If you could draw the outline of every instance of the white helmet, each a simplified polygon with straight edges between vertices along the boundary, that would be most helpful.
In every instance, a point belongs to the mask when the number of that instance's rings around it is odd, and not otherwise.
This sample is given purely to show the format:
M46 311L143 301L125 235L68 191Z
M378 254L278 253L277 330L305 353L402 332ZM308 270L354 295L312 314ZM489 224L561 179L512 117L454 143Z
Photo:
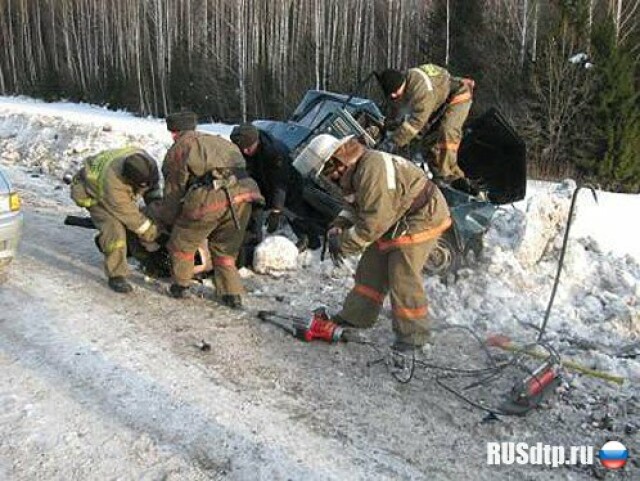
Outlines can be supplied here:
M318 176L321 172L324 165L338 149L355 136L351 135L339 139L329 134L320 134L311 140L308 144L296 158L292 165L303 177Z

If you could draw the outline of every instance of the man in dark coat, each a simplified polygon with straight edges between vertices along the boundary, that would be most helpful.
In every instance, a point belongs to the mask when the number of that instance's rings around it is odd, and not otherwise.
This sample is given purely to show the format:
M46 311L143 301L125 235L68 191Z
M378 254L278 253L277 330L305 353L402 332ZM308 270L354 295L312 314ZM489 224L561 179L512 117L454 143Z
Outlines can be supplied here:
M313 229L310 208L304 202L302 198L302 179L292 166L288 148L280 141L269 134L251 124L247 123L235 127L230 136L231 141L236 144L244 156L246 162L249 175L256 181L265 200L268 211L267 222L267 232L273 233L280 227L283 217L287 217L292 228L299 240L297 245L301 249L308 247L314 249L320 246L319 234L323 229ZM250 229L252 237L261 240L261 223L262 213L255 211Z
M269 213L267 221L267 231L271 233L277 230L284 209L291 172L291 162L287 147L267 133L250 124L242 124L234 128L230 136L231 141L236 144L244 156L249 175L256 181L265 200Z

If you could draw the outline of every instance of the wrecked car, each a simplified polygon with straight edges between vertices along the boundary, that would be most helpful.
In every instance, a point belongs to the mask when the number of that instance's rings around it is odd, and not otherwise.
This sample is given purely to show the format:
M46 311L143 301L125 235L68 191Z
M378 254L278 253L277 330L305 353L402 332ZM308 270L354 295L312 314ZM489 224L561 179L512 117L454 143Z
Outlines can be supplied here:
M452 227L441 236L423 269L427 274L444 275L454 272L466 262L471 255L477 257L482 250L483 238L498 207L524 198L526 191L526 164L524 143L502 115L494 108L466 123L457 161L467 175L483 187L482 196L472 196L440 181L439 185L449 205L453 219ZM253 121L255 126L268 132L287 146L293 159L317 134L327 133L339 138L353 134L368 147L376 148L384 137L385 118L378 106L369 99L310 89L287 121L266 120ZM343 207L342 194L338 188L319 177L303 177L302 196L307 206L304 220L325 229ZM129 254L139 261L144 272L155 277L165 277L169 275L170 263L166 248L152 254L139 247L134 235L129 241ZM203 245L195 255L195 275L205 275L212 268L207 247ZM68 216L65 224L92 227L92 220ZM418 158L414 158L409 151L405 156L421 165L428 175L428 167ZM431 128L437 128L437 122Z
M439 185L448 202L453 218L453 225L440 239L425 266L426 273L442 275L452 272L464 264L471 252L478 257L482 248L482 239L498 206L523 199L526 192L526 163L524 143L507 121L496 109L492 109L466 123L457 161L467 175L482 187L482 196L472 196L440 181ZM266 131L287 145L293 158L318 134L327 133L339 138L349 135L356 135L367 147L376 148L384 137L385 119L380 109L372 100L311 89L305 96L288 121L263 120L253 122L257 127ZM339 189L318 177L304 178L303 196L305 201L329 223L343 207L343 199ZM421 165L428 174L428 166L409 152L405 156ZM437 122L431 126L432 130L437 129Z

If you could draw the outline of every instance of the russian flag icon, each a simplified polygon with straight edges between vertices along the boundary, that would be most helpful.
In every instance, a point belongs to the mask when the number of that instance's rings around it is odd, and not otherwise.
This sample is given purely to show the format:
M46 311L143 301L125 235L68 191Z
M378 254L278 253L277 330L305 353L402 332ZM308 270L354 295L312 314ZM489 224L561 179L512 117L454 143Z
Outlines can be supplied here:
M626 464L628 457L628 452L625 446L621 443L617 441L609 441L603 445L598 454L601 463L605 468L613 470L620 469Z

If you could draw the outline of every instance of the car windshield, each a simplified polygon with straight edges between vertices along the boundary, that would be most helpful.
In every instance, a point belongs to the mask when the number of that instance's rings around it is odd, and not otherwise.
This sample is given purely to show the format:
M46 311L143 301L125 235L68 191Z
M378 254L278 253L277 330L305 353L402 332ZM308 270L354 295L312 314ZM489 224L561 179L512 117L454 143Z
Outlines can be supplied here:
M295 122L312 130L319 125L320 122L326 118L326 117L342 107L343 102L327 99L316 104L302 117Z

